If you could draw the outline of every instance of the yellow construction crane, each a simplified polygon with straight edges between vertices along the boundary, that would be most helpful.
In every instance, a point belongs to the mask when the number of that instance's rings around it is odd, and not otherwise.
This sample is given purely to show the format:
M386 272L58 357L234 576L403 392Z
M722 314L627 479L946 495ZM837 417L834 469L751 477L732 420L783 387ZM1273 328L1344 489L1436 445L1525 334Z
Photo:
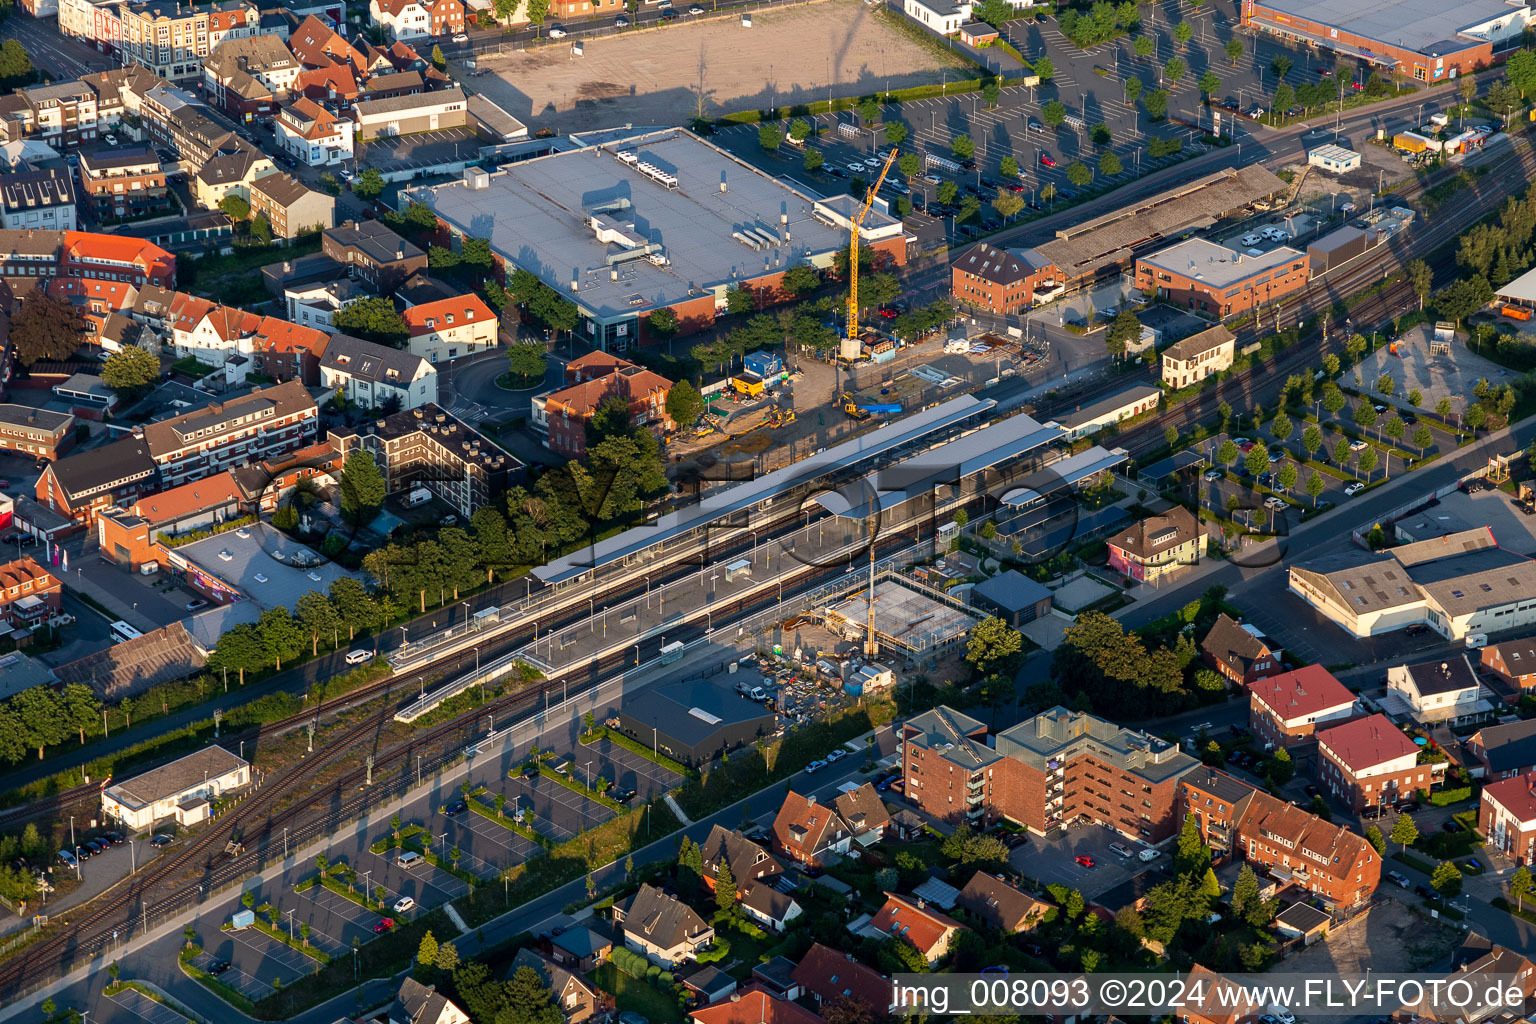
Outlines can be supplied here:
M849 261L850 290L847 325L847 337L851 342L858 338L858 316L859 312L858 297L858 253L860 228L874 201L878 191L897 157L897 149L893 146L876 180L869 188L861 209L852 218L850 238Z

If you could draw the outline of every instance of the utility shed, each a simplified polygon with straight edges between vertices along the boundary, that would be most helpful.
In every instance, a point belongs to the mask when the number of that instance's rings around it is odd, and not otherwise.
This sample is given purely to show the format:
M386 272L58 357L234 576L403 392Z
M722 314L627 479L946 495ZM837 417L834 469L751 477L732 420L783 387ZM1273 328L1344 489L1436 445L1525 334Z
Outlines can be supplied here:
M1309 244L1307 251L1311 275L1321 274L1367 251L1371 243L1370 236L1362 229L1349 225L1345 225Z

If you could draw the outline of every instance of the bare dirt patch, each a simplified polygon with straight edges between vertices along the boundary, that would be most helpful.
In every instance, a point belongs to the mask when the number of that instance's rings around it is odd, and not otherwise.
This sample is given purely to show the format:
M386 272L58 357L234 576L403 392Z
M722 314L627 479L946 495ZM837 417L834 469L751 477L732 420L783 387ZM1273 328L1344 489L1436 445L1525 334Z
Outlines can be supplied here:
M938 83L959 64L891 27L887 15L854 0L828 1L753 13L753 28L743 28L736 17L711 18L584 41L584 57L574 57L563 43L479 60L495 74L474 80L473 87L533 127L569 132L624 125L677 125L695 116L808 102L839 96Z
M1333 973L1364 973L1368 969L1381 973L1410 973L1441 963L1461 938L1462 933L1444 922L1436 921L1391 899L1378 900L1372 909L1330 932L1327 938L1277 964L1273 969L1276 973L1302 973L1317 975Z

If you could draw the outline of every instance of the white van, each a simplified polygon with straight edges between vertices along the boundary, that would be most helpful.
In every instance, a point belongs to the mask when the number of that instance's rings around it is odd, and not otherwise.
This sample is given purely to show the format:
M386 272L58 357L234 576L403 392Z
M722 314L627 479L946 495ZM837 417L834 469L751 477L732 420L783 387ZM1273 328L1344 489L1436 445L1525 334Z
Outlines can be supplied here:
M1241 245L1245 247L1250 247L1258 244L1261 239L1260 235L1256 233L1251 233L1244 236L1239 240Z
M423 861L422 855L414 851L406 851L399 854L397 858L397 865L403 868L408 869L413 868Z
M1468 635L1465 639L1465 646L1469 649L1479 649L1487 646L1488 642L1488 635L1480 633Z
M351 665L357 665L366 663L373 659L373 652L362 649L356 649L349 651L345 657L346 664Z

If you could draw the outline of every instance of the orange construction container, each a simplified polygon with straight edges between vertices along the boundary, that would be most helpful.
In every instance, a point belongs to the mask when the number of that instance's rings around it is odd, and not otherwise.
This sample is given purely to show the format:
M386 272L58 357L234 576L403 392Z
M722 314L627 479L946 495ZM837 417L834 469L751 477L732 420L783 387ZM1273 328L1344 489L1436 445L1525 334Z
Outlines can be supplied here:
M1504 305L1500 311L1503 316L1522 321L1528 321L1532 319L1533 314L1531 310L1523 307L1508 305Z

